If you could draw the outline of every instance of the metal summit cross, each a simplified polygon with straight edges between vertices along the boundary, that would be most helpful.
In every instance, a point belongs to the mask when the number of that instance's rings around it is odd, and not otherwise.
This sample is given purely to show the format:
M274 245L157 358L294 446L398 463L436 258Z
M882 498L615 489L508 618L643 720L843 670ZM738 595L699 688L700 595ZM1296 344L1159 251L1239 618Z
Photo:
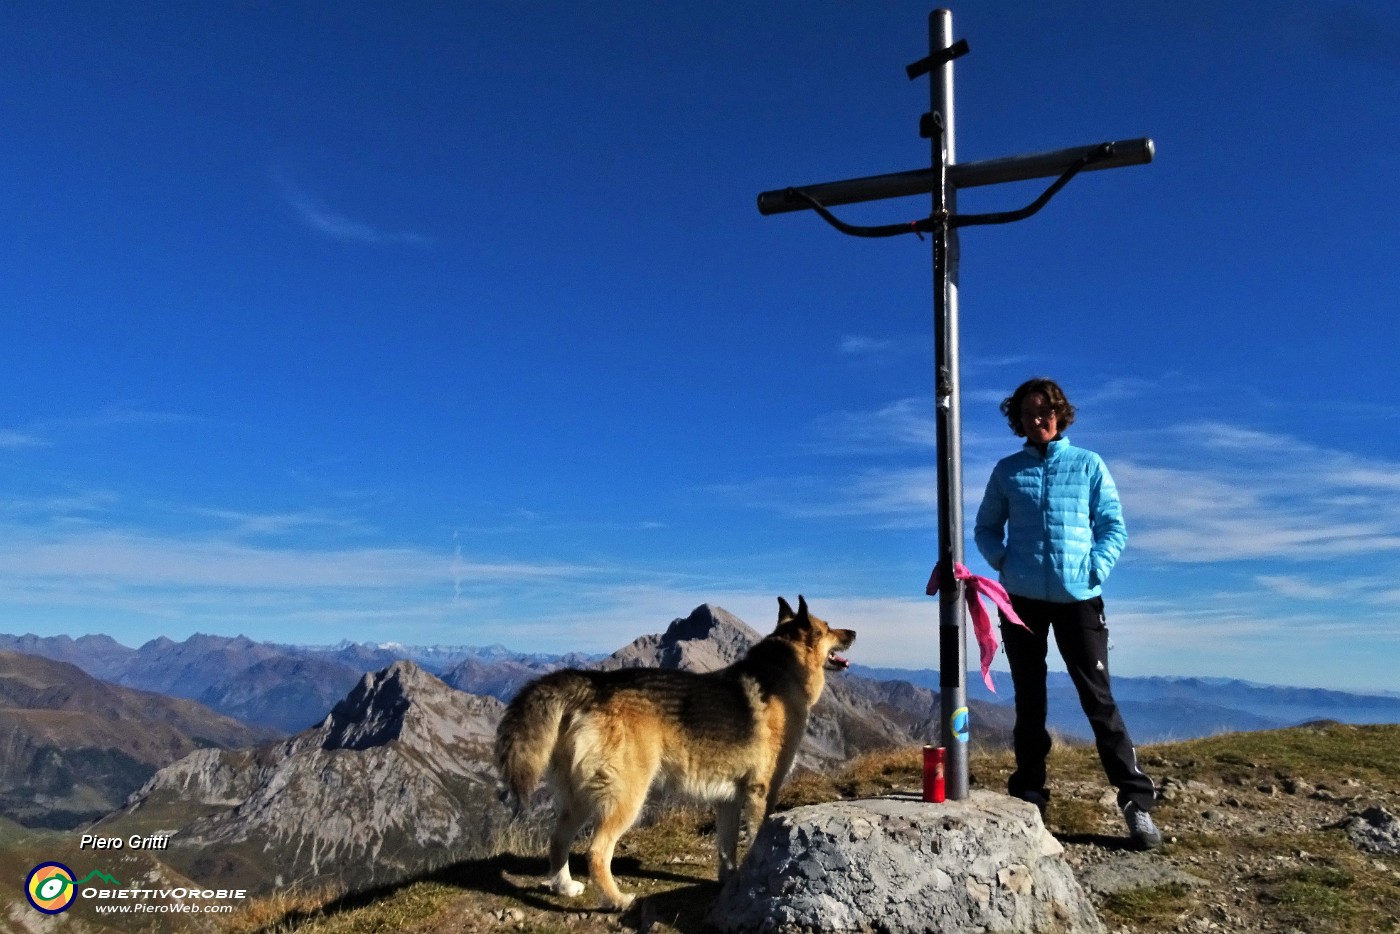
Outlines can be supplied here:
M932 168L764 192L758 196L758 210L764 215L812 209L843 233L870 238L929 232L933 239L938 515L938 560L940 656L941 741L946 750L946 796L954 801L968 796L968 728L964 583L953 576L953 568L963 560L960 403L958 333L958 227L1015 222L1038 212L1077 172L1149 163L1154 156L1153 142L1145 138L962 164L954 162L953 61L969 51L965 39L953 43L951 11L934 10L929 17L929 56L906 68L910 81L929 73L931 110L921 121L920 134L931 140ZM956 214L957 189L1052 176L1058 177L1037 200L1021 210L991 214ZM828 207L931 192L934 210L928 218L906 223L869 227L846 224L829 213Z

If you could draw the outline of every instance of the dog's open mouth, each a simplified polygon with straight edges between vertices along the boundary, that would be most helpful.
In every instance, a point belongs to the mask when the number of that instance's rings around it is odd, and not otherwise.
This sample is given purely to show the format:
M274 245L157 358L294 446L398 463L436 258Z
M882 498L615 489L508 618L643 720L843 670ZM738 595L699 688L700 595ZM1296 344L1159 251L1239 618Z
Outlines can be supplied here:
M832 651L826 659L825 666L827 670L836 671L841 671L846 670L851 663L845 658Z

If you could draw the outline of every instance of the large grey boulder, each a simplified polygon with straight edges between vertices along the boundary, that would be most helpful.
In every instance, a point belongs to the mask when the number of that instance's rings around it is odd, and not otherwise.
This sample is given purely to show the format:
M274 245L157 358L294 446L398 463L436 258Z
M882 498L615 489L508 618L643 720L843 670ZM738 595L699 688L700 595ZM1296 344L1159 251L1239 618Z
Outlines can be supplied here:
M1060 934L1103 934L1103 926L1063 858L1063 847L1046 831L1034 806L1003 795L974 790L965 801L929 804L910 796L844 801L798 808L775 815L765 822L741 868L723 887L709 920L722 930L733 932L949 932L1056 932Z
M1379 806L1373 806L1358 814L1351 816L1343 825L1345 832L1354 845L1366 852L1379 855L1400 856L1400 818Z

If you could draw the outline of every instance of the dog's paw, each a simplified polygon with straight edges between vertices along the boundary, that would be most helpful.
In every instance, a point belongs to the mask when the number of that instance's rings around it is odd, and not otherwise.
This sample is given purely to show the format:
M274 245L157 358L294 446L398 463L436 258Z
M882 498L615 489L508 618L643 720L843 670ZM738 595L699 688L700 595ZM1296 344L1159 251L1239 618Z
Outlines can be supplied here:
M510 813L512 819L519 820L526 816L527 809L526 804L503 783L497 783L497 799Z
M606 900L603 905L603 909L619 913L626 912L631 906L635 900L635 896L630 894L624 894L615 902L610 900Z
M576 880L569 879L567 880L551 880L545 887L554 894L569 898L576 898L585 891L585 884Z

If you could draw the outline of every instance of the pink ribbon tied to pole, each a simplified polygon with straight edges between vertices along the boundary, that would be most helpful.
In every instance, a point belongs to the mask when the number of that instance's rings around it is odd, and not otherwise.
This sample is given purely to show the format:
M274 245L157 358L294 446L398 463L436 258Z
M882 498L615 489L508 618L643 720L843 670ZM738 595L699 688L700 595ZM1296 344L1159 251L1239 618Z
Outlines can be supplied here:
M1008 593L999 583L988 578L974 574L962 564L954 563L954 578L965 582L965 597L980 651L980 666L984 683L991 692L996 692L989 666L999 646L987 611L982 602L984 596L990 599L1011 623L1029 629L1013 610ZM932 597L939 592L940 566L934 569L925 592Z

